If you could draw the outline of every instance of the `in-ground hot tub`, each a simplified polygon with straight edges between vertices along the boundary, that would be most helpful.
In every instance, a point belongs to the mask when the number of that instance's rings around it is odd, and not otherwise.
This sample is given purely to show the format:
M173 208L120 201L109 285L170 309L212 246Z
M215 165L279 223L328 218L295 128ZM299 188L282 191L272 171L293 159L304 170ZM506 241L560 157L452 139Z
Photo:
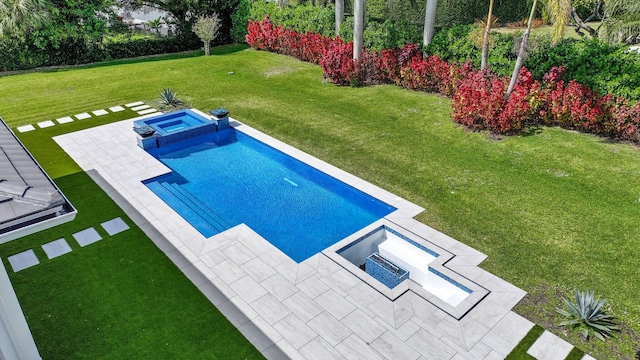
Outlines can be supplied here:
M189 138L219 131L228 126L228 120L224 125L217 119L213 119L209 116L195 109L185 109L134 121L134 129L140 136L138 139L138 145L144 149L152 149L157 148Z

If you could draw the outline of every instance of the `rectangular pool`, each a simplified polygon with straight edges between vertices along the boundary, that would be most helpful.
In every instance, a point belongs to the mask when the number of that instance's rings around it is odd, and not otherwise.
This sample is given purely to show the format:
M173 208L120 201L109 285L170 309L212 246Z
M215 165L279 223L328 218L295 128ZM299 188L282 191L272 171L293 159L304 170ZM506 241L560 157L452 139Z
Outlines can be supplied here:
M188 139L147 151L173 170L170 174L147 180L145 184L199 231L204 237L209 237L243 222L297 262L301 262L397 209L261 142L233 128Z

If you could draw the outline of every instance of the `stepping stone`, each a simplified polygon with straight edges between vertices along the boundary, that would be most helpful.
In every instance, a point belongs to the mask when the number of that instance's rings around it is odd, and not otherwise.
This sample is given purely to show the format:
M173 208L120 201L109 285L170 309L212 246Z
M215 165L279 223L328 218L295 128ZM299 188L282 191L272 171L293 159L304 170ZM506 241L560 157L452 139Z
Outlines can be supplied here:
M145 104L144 103L143 101L137 101L139 102L128 103L130 104L125 104L125 106L130 108L133 107L141 105Z
M569 354L573 347L574 346L559 337L545 330L542 334L529 349L527 353L539 360L549 360L564 359Z
M109 113L105 110L103 109L99 109L101 110L96 110L91 112L96 116L100 116L108 114Z
M107 233L111 236L121 232L129 229L129 226L119 217L114 219L101 223L101 225Z
M91 116L90 114L85 112L86 113L83 113L75 115L75 116L78 120L82 120L90 118Z
M22 270L33 266L39 264L39 260L32 249L7 257L14 271L17 272Z
M83 247L96 242L102 239L101 237L93 227L89 228L73 234L73 236L80 246Z
M72 251L71 247L69 245L64 238L60 238L60 239L41 245L46 254L49 259L53 259L54 258L65 254Z
M115 107L111 107L108 109L112 112L117 112L124 111L125 109L124 107L120 106L113 106Z
M132 107L131 110L136 111L137 111L150 108L150 106L148 105L142 105L140 106Z
M17 130L22 133L25 132L31 131L35 130L35 127L32 125L24 125L26 126L21 126L17 127Z
M46 120L48 121L45 121L37 123L37 125L41 128L45 128L54 126L56 124L52 121L50 120Z
M138 111L138 114L143 115L149 114L155 112L157 112L157 110L152 108L151 109L141 110L143 111Z
M63 124L72 122L74 121L73 118L69 117L65 117L56 119L56 120L59 124Z

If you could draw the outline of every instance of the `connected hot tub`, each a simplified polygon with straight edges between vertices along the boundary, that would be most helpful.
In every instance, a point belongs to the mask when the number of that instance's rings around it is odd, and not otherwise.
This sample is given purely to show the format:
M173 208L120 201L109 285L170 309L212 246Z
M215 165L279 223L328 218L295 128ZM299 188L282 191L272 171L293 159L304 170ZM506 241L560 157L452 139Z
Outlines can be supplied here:
M219 131L228 128L228 118L224 119L213 118L195 109L186 109L134 121L134 131L140 135L138 139L138 145L146 150L157 148L189 138Z

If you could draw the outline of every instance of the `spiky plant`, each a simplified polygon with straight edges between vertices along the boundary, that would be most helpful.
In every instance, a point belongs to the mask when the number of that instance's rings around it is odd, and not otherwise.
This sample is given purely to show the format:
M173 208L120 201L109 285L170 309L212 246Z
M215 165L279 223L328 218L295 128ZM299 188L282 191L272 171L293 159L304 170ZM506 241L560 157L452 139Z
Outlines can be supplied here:
M594 290L582 292L575 290L575 303L571 302L568 298L562 298L565 305L565 309L555 309L559 313L568 319L560 323L561 326L568 326L579 330L583 337L587 340L591 334L605 342L605 338L611 336L612 332L619 330L615 323L613 315L605 313L602 309L607 300L594 297Z
M177 98L176 92L170 89L166 88L167 89L163 89L162 93L160 95L160 100L159 102L161 107L169 106L170 107L175 107L182 104L183 102Z

